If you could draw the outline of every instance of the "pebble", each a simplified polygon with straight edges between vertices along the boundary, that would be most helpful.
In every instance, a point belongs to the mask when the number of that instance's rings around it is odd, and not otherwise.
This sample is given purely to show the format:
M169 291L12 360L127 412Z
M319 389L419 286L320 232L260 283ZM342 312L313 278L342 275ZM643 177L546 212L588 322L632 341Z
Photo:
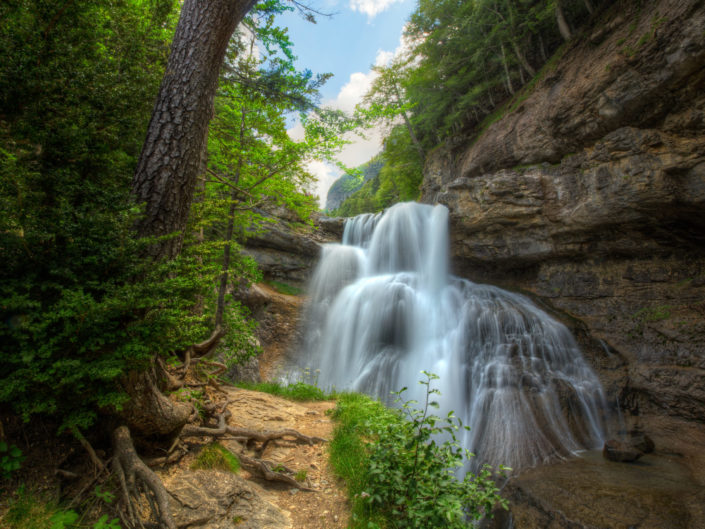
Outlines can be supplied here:
M299 489L293 488L289 490L289 492L292 496L293 495L297 494L299 491Z

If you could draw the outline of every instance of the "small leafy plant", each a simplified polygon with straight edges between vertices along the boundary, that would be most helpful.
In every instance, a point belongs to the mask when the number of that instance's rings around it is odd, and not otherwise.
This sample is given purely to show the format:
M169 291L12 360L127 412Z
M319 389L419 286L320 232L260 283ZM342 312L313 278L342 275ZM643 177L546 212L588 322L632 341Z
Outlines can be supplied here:
M391 411L378 402L359 394L340 394L334 417L339 421L331 445L331 461L336 473L346 480L353 504L352 527L370 529L392 527L401 529L441 527L453 529L471 527L471 521L490 514L496 504L507 508L507 501L499 496L492 469L485 465L477 474L468 473L461 481L455 473L473 456L459 445L455 433L462 428L461 421L450 412L444 419L428 412L439 405L431 398L440 392L430 386L438 376L423 371L425 378L420 383L426 387L425 403L422 409L418 409L415 401L403 401L402 396L407 387L395 393L401 409Z
M407 387L395 393L405 420L386 422L378 428L371 427L376 439L370 446L369 473L367 491L367 501L377 506L395 520L400 520L403 527L429 527L464 528L468 526L467 519L479 519L490 512L497 503L506 507L507 502L498 495L499 490L492 478L492 471L487 465L476 475L469 473L460 481L454 473L473 455L460 446L455 434L462 426L461 421L451 411L444 419L429 413L429 408L438 408L438 403L430 399L441 392L431 387L432 381L438 379L437 375L423 371L424 379L419 382L426 387L426 397L423 409L417 409L415 401L403 401L402 396ZM448 440L441 442L436 440L442 435Z
M15 445L10 446L6 441L0 441L0 479L5 480L9 479L12 473L20 469L24 457L21 450Z

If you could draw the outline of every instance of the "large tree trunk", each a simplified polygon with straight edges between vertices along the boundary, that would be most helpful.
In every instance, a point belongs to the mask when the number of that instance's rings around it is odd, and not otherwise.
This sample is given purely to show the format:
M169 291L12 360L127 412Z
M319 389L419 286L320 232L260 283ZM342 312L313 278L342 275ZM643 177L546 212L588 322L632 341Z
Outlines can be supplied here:
M228 42L236 27L257 0L184 0L164 78L162 82L143 148L133 180L133 195L138 202L145 204L145 211L137 227L139 236L155 236L176 235L150 246L149 254L155 258L174 257L179 253L198 175L209 122L213 113L213 102L221 66L223 62Z
M173 258L179 253L205 150L209 122L213 113L213 102L220 72L228 43L236 27L257 0L184 0L168 63L133 180L133 194L137 201L145 204L145 211L137 226L139 236L155 236L176 235L149 246L149 255L155 258ZM153 370L141 373L135 372L129 374L123 382L130 399L123 409L123 415L128 425L144 435L169 434L179 430L187 421L190 409L187 405L169 400L159 390Z
M130 372L123 381L123 385L130 398L128 402L124 404L119 414L131 429L146 437L153 436L166 436L175 435L187 422L193 408L190 404L169 399L161 391L156 382L156 376L152 368L145 372Z

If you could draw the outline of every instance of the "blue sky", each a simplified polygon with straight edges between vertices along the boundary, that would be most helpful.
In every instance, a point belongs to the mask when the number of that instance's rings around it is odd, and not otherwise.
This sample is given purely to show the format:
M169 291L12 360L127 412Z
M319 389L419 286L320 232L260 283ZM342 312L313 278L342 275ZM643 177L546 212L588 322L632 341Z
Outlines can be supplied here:
M364 94L374 77L371 68L375 62L389 56L399 48L404 24L416 5L416 0L310 0L309 4L315 9L322 12L335 13L332 17L317 16L317 24L311 24L295 13L286 13L278 22L287 27L294 46L294 52L298 59L297 66L302 69L307 68L316 73L330 73L334 74L321 91L324 104L350 111ZM358 138L342 152L339 159L349 166L356 166L365 162L380 150L381 133L372 133L366 141ZM333 166L319 162L313 162L308 169L320 179L315 192L321 197L321 206L325 205L327 190L341 172Z
M373 16L351 9L349 0L320 0L311 5L320 11L335 13L331 18L317 16L317 24L311 24L295 13L289 13L281 18L281 24L289 28L289 33L294 43L294 51L299 59L298 64L300 68L306 67L317 73L332 72L334 76L323 89L323 96L329 99L334 99L353 72L368 72L379 51L394 51L399 44L402 28L416 4L415 0L403 0L392 3L383 11ZM384 0L369 0L369 5L384 5Z

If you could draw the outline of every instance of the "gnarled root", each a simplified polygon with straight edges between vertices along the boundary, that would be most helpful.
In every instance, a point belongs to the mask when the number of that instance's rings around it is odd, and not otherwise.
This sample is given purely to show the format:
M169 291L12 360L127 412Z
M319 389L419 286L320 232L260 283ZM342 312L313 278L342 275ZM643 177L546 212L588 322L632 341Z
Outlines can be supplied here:
M122 514L123 522L130 527L144 527L136 511L134 502L139 496L140 488L144 491L155 515L160 524L167 529L176 529L176 525L169 508L168 494L160 479L140 458L135 451L128 427L123 425L116 428L113 432L113 443L114 451L113 468L118 477L123 493L124 508Z
M316 489L307 487L292 477L282 472L272 470L279 465L270 462L248 457L243 454L239 454L238 457L242 466L249 471L259 475L268 481L275 481L284 483L304 491L316 492ZM294 472L282 466L282 470L292 473Z
M269 442L281 439L290 438L297 442L302 442L310 445L321 442L327 442L323 438L307 436L293 429L287 429L275 431L259 431L228 426L226 420L229 415L226 402L225 411L218 414L218 427L201 427L186 425L182 431L179 437L216 437L231 436L241 441L254 441L262 443L257 453L261 455ZM241 452L238 457L243 467L266 480L281 482L304 491L315 491L316 489L309 488L292 477L295 472L281 465L250 457ZM273 469L277 467L281 467L282 472Z

